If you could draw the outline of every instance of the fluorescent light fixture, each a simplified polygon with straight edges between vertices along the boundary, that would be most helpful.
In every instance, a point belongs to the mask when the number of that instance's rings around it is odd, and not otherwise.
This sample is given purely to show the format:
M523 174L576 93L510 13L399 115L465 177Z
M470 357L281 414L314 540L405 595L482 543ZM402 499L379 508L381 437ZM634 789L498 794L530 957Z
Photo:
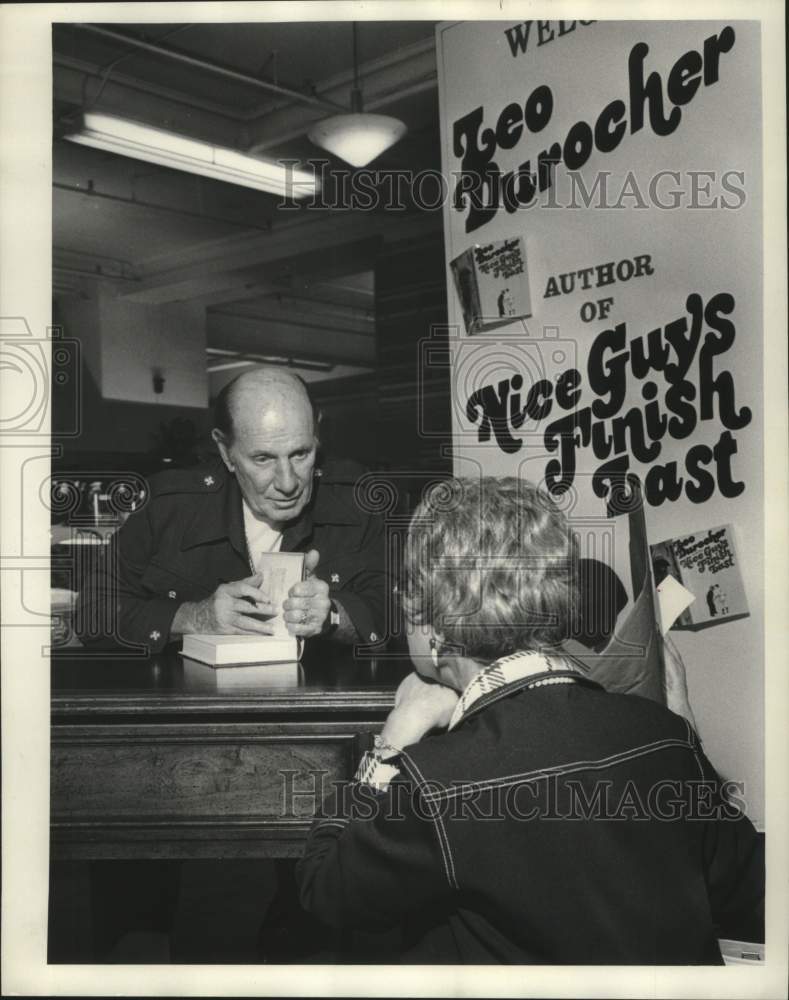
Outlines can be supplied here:
M70 141L121 155L294 199L314 195L319 187L314 173L298 170L227 148L213 145L130 120L97 112L85 112L74 130L62 136Z
M208 347L206 351L208 358L207 370L211 372L249 365L271 365L302 368L319 371L330 371L336 366L333 362L294 357L288 357Z
M311 128L308 134L311 141L356 167L363 167L401 139L407 130L405 124L398 119L388 116L360 112L334 116L317 123Z
M220 371L233 369L241 367L246 367L257 364L257 362L249 360L238 360L236 361L230 361L222 363L209 365L206 370L211 373Z

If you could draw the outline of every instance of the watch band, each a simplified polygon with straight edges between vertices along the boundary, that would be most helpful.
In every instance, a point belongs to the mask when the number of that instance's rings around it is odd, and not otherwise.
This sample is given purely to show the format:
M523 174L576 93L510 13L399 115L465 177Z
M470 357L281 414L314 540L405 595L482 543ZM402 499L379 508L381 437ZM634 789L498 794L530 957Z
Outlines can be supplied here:
M381 734L374 734L374 745L373 754L380 760L386 760L391 757L396 756L402 753L402 749L386 742L383 738Z
M339 609L333 598L330 602L330 608L329 613L324 623L321 633L324 637L330 635L340 626L340 616Z

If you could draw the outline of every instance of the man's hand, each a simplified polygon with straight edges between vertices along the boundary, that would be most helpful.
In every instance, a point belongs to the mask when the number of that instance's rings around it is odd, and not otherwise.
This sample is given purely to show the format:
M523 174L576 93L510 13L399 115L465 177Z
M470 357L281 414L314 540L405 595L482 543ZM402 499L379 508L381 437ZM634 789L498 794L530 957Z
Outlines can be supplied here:
M398 748L417 742L432 729L447 727L460 696L454 690L440 683L425 681L416 671L407 676L398 687L395 697L395 707L388 717L382 732L384 742Z
M305 579L293 585L288 592L288 596L283 603L283 617L289 633L304 638L313 637L320 634L329 615L331 605L328 584L313 575L319 561L319 553L315 550L310 550L305 557Z
M206 634L252 634L269 635L273 633L273 626L254 615L274 615L276 609L272 608L267 596L260 588L262 580L261 574L256 574L248 578L220 585L210 597L200 602L186 602L178 609L171 627L171 634L201 633Z

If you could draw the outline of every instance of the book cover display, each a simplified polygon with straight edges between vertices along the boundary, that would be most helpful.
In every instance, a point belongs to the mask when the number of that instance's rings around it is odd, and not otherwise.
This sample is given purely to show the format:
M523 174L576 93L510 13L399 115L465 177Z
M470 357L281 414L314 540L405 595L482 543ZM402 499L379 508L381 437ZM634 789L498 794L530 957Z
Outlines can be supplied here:
M532 315L525 246L523 238L517 237L472 246L450 262L467 334L495 328Z
M667 576L671 576L692 594L694 599L676 620L674 628L690 627L716 623L749 614L749 610L734 544L732 525L723 525L664 541L650 546L651 557L656 586L660 587Z

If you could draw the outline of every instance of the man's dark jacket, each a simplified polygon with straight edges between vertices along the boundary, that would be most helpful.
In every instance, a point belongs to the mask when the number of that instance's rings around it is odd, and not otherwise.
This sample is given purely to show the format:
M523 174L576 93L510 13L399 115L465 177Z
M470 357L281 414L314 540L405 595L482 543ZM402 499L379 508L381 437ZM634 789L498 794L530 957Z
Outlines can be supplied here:
M633 695L609 694L591 681L527 689L530 677L495 690L476 701L452 731L424 739L393 759L400 772L384 793L354 782L329 795L313 828L297 872L303 906L329 925L368 930L403 927L403 961L424 963L605 964L721 964L716 936L736 922L763 920L764 873L761 842L749 820L722 796L720 783L688 722L656 703Z
M84 643L117 643L147 646L151 652L159 652L170 639L170 627L177 608L184 602L207 599L220 584L247 578L252 574L245 539L241 494L235 478L218 460L204 466L160 473L150 479L150 495L142 509L130 516L113 541L115 546L100 571L92 573L81 585L75 625ZM312 500L301 516L284 529L281 551L320 551L316 575L328 583L331 596L341 604L364 643L377 644L385 635L385 608L391 588L386 574L384 528L381 517L359 507L353 488L364 470L353 461L329 461L315 468Z

